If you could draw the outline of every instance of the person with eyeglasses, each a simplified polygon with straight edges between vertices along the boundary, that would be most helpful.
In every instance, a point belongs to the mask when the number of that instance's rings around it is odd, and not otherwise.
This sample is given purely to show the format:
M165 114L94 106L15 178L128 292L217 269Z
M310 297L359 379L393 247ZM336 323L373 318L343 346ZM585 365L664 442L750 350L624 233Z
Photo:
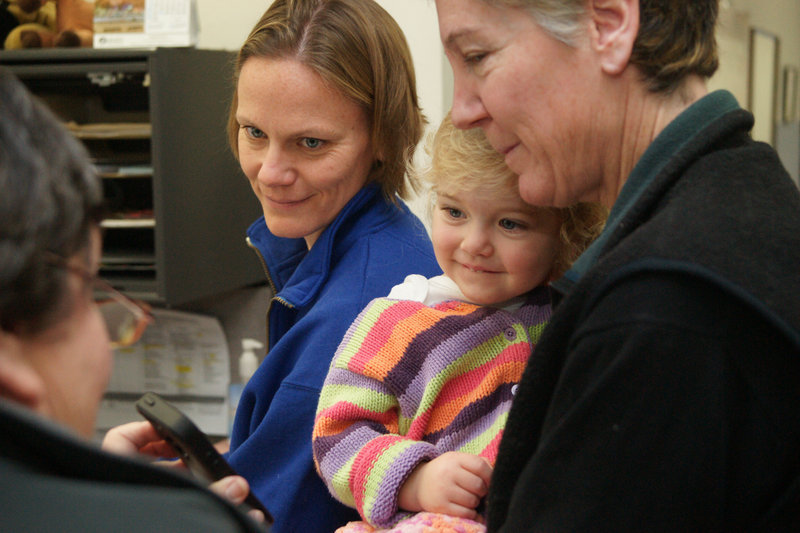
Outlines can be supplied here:
M157 440L150 422L135 422L110 430L101 448L89 441L94 434L95 418L112 370L112 347L134 344L152 319L146 307L125 297L97 276L101 250L102 188L84 149L45 106L35 100L12 74L0 67L0 531L185 531L248 532L265 531L259 510L248 516L237 508L249 491L247 481L236 475L216 482L210 490L174 469L155 466L142 459L142 452L158 456L172 451L152 445L141 449L139 444Z

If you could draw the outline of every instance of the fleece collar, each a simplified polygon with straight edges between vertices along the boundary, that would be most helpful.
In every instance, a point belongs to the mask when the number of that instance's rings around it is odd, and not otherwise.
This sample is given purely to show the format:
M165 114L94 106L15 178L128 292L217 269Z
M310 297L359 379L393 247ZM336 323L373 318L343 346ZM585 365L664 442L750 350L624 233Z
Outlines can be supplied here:
M666 127L646 150L630 174L610 212L604 231L598 238L575 262L572 267L560 279L553 282L552 286L565 295L597 261L607 242L621 221L644 192L653 182L673 156L689 143L709 125L724 115L740 108L734 96L726 90L718 90L707 95L691 105Z
M383 199L380 184L372 183L364 187L347 203L334 220L322 233L309 251L304 238L292 239L277 237L268 230L263 216L251 225L247 232L250 243L261 253L270 278L276 289L276 297L295 307L301 307L314 300L327 279L338 250L344 250L361 237L377 230L375 223L379 220L383 222L392 219L384 214L389 209L400 210L390 202Z

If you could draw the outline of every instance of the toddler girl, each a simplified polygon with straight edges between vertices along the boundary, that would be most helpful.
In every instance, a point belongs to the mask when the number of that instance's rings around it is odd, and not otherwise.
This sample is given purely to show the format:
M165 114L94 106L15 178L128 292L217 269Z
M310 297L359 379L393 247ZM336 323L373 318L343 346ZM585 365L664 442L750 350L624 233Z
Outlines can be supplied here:
M389 528L393 531L484 531L478 507L487 492L496 453L519 377L550 315L549 281L561 275L601 230L606 215L602 207L583 203L566 209L539 208L528 205L519 196L516 176L505 166L503 156L493 150L480 129L457 130L447 116L428 145L431 166L423 174L435 197L431 223L435 254L444 274L430 279L411 274L386 297L372 300L351 325L336 353L320 396L313 436L314 463L335 498L357 509L366 522L350 523L338 531L354 532Z

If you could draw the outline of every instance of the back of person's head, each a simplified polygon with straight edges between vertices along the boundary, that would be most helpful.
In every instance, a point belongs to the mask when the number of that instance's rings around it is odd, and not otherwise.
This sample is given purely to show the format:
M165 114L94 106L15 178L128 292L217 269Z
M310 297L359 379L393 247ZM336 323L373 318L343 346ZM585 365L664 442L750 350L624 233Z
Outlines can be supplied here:
M640 28L634 44L630 61L643 75L650 90L654 92L670 92L678 88L686 77L693 74L709 79L715 72L719 64L715 33L719 4L719 0L639 0ZM573 44L582 36L582 23L586 14L586 0L482 0L488 4L525 8L542 28L556 38L568 44Z
M91 228L97 227L102 217L102 189L84 148L43 104L39 103L9 71L0 68L0 308L0 328L4 331L22 331L34 333L47 327L65 310L66 270L54 266L51 257L70 258L89 248Z
M437 130L428 137L425 147L428 163L414 170L420 180L428 186L434 194L452 195L479 190L486 194L488 202L492 191L512 191L518 195L518 176L509 169L503 156L492 147L481 128L459 129L455 127L448 112ZM566 271L574 261L603 230L608 210L597 203L578 203L566 208L540 207L531 206L531 210L541 210L556 213L562 221L560 229L560 249L556 257L552 277L558 277Z
M414 150L422 135L425 119L418 105L415 75L411 56L404 34L394 19L373 0L276 0L257 23L239 51L235 68L234 83L246 61L251 57L296 60L320 75L323 79L364 109L370 123L372 147L379 160L368 179L380 183L387 197L407 197L406 171L412 159ZM228 124L229 144L238 158L238 124L236 120L237 97L235 89Z

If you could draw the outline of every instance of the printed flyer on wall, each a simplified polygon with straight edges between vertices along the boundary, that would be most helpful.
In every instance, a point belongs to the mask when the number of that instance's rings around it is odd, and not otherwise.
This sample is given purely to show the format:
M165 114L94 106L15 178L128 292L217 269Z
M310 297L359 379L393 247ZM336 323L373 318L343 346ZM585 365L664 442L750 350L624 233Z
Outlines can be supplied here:
M192 0L96 0L95 4L93 25L94 33L94 48L135 48L192 46L196 43L197 31L196 3Z
M115 350L113 372L98 414L97 429L102 432L117 425L141 419L134 407L135 401L146 391L156 392L187 414L208 435L227 435L229 427L228 391L230 382L229 351L225 335L219 320L211 316L174 310L152 309L154 321L145 331L141 339L132 346Z

